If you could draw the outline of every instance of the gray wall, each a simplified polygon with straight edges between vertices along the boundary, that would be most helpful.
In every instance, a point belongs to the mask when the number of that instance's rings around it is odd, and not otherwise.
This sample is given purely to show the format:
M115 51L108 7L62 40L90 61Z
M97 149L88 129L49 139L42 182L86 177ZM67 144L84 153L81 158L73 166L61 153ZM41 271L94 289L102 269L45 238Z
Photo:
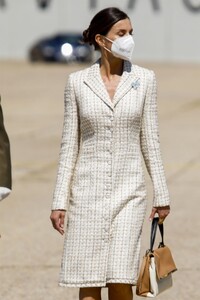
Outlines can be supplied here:
M132 20L136 45L135 50L135 58L140 60L169 61L177 61L200 62L200 0L108 0L51 0L48 8L44 9L40 9L38 5L38 0L0 0L0 59L23 59L27 57L27 52L29 48L38 38L61 31L81 31L87 27L93 15L101 9L110 6L115 6L119 7L127 12ZM195 8L191 11L184 2L190 3ZM3 2L7 3L5 7L1 6Z

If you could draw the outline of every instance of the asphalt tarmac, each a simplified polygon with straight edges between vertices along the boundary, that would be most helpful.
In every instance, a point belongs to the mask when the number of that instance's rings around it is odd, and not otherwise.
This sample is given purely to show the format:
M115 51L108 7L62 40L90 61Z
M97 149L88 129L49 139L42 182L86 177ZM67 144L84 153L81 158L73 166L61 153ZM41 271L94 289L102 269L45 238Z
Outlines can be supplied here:
M0 300L52 300L61 299L72 300L78 299L78 288L60 288L57 284L61 258L63 239L52 227L49 219L52 196L56 175L61 136L63 117L63 93L68 74L76 70L87 67L86 65L32 64L24 62L0 62L0 90L6 128L10 138L13 170L13 190L11 196L4 200L0 204ZM200 65L180 64L137 63L140 65L154 70L156 74L158 83L158 99L160 134L161 146L166 175L172 202L171 213L165 221L165 242L171 248L178 270L173 276L174 286L156 299L165 300L199 300L200 264L200 240L199 236L200 224L200 137L199 133L200 123ZM141 257L149 246L150 225L148 219L150 213L152 197L151 181L147 175L149 202L143 233ZM107 289L103 288L102 292L103 300L107 300Z

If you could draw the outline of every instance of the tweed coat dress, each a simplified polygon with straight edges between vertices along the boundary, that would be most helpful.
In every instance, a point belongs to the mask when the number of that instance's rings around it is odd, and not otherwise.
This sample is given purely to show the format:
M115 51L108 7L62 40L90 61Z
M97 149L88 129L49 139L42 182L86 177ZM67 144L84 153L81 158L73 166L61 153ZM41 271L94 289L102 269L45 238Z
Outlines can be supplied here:
M59 282L59 286L80 287L104 287L108 283L125 283L135 285L137 280L139 264L141 232L145 215L147 199L144 175L142 164L142 156L152 180L154 192L153 206L167 206L170 202L161 156L158 130L156 82L154 72L125 61L124 60L123 73L113 99L111 101L100 75L100 61L98 61L89 68L70 74L65 91L65 107L63 131L57 176L53 199L52 210L66 209L67 221L66 230Z

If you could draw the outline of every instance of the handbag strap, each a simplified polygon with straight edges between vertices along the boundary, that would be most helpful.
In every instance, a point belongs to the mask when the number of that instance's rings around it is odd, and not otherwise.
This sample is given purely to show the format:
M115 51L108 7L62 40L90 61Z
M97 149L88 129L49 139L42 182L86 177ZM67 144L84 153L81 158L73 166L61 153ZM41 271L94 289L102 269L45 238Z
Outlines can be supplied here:
M151 229L150 244L150 252L153 252L153 250L156 234L157 231L157 227L159 227L159 229L161 237L161 241L159 245L159 247L163 247L164 245L164 227L162 222L162 224L158 224L159 220L158 216L157 218L156 216L154 219L153 217Z

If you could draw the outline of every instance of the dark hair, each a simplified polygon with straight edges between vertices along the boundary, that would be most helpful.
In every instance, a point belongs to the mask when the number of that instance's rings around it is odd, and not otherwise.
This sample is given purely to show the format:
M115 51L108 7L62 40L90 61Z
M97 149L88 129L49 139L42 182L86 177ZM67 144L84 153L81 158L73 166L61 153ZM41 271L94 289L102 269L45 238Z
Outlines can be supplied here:
M88 29L84 30L83 33L83 42L85 43L89 43L90 45L94 45L95 49L95 50L99 49L99 45L96 43L95 38L96 34L106 35L114 24L121 20L129 18L127 14L119 9L115 7L110 7L100 11L95 15L91 21L89 26Z

